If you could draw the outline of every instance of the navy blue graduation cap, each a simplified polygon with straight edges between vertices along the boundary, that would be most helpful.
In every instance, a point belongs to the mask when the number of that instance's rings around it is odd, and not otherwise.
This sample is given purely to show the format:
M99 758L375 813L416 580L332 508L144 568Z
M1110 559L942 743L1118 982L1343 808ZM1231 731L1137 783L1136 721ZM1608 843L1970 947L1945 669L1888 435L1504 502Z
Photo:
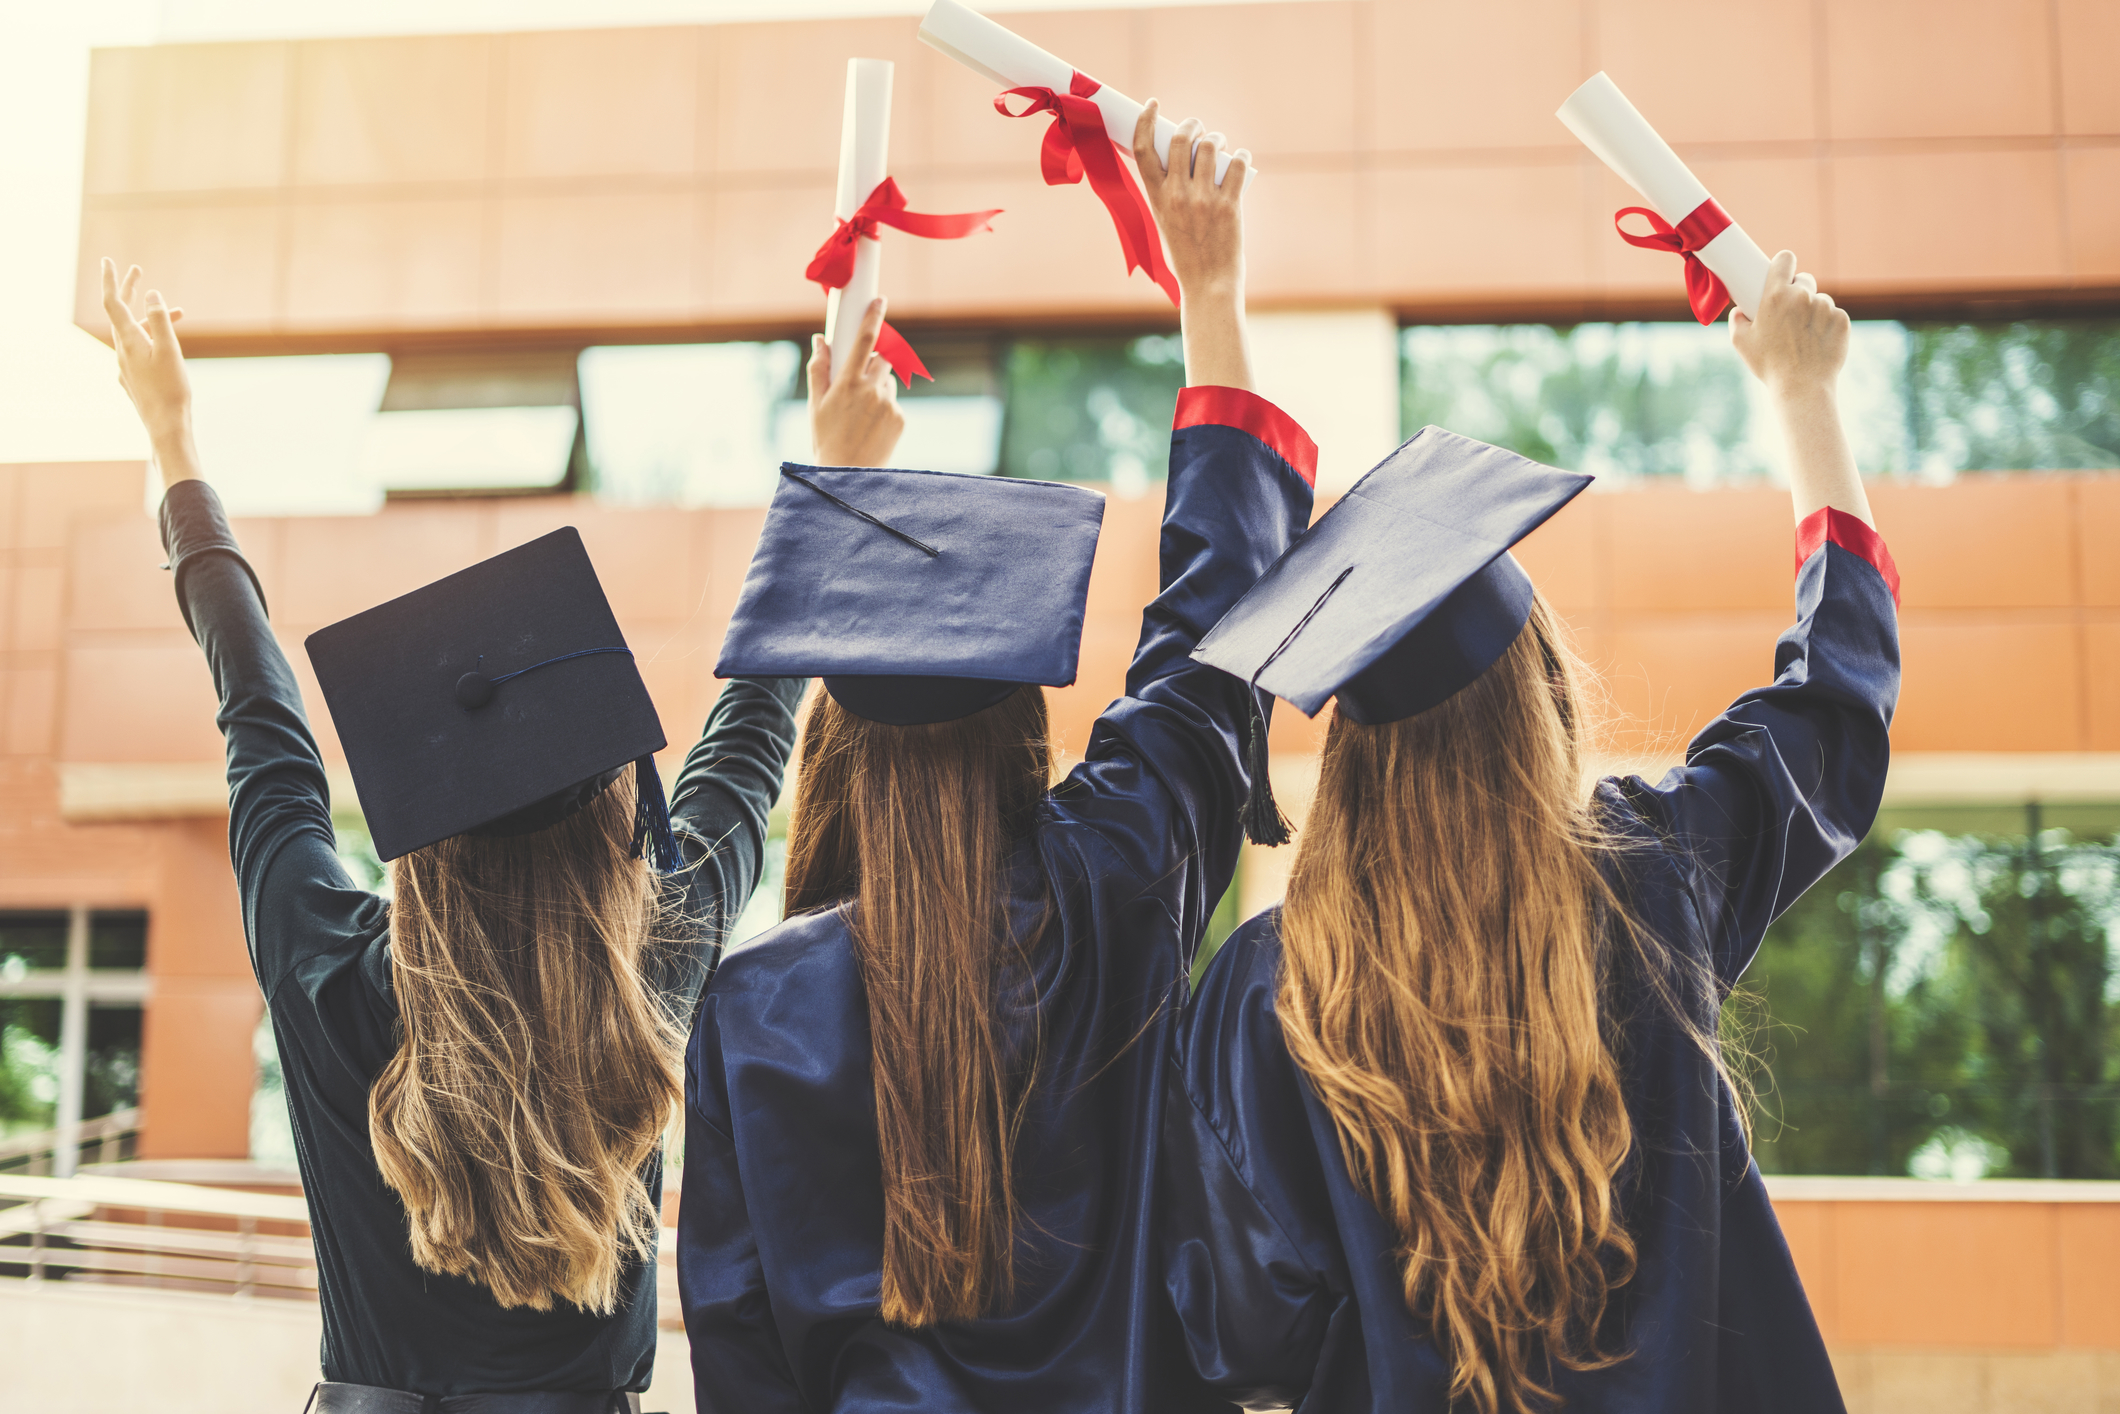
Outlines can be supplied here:
M1593 478L1547 467L1514 453L1431 426L1418 432L1368 473L1274 564L1203 640L1192 656L1289 701L1312 717L1335 695L1341 712L1357 723L1377 726L1430 709L1472 682L1506 651L1528 620L1534 587L1509 550L1579 493ZM1259 762L1246 812L1246 833L1257 843L1279 844L1288 838Z
M1075 680L1089 576L1104 509L1103 495L1080 487L1019 479L891 469L784 466L716 666L717 676L821 676L836 702L858 716L895 726L951 721L995 705L1023 685L1065 686Z
M632 851L668 872L680 863L653 754L666 743L657 715L576 529L563 528L311 634L305 643L344 748L378 855L386 861L458 834L519 835L548 827L588 805L631 764L639 789Z

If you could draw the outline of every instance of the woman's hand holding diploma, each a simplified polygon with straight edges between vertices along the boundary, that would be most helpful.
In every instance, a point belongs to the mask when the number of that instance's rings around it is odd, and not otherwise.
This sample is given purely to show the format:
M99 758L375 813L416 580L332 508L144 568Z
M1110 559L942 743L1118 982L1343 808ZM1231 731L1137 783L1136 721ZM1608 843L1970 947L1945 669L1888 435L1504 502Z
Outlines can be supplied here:
M833 382L831 346L822 334L813 335L812 356L806 368L814 453L818 466L887 466L904 428L904 416L897 403L897 387L890 364L874 351L885 320L886 299L871 300L849 352L856 374Z
M133 312L143 273L135 266L129 268L121 284L113 261L106 256L101 263L102 301L112 326L112 342L119 362L119 382L129 396L149 436L153 457L165 489L181 480L201 478L200 463L193 435L191 388L174 326L183 311L167 307L159 291L148 290L140 316Z
M1837 408L1837 380L1850 348L1850 319L1829 296L1818 291L1814 277L1797 271L1795 254L1782 250L1769 264L1757 320L1735 310L1731 316L1731 343L1753 373L1764 383L1786 434L1795 518L1800 523L1824 507L1839 510L1875 528L1869 504Z
M1203 134L1197 118L1180 124L1170 144L1169 167L1156 154L1154 142L1159 106L1153 98L1144 107L1134 133L1133 151L1142 186L1162 234L1182 294L1181 311L1187 383L1252 390L1244 318L1243 192L1251 170L1251 154L1241 148L1231 157L1225 181L1216 182L1217 157L1228 144L1222 133Z

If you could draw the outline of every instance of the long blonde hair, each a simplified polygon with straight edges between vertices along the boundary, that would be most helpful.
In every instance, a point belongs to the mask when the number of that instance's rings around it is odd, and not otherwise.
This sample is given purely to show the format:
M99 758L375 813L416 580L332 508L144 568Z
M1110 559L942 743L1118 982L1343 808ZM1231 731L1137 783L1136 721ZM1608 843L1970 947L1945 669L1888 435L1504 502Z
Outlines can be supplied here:
M819 690L806 715L789 837L786 908L788 915L851 904L850 926L868 1003L884 1214L880 1309L884 1320L907 1328L978 1318L1011 1299L1017 1210L1013 1154L1035 1063L1035 1036L1020 1055L1005 1035L1001 996L1021 991L1043 923L1012 933L1003 874L1012 844L1028 834L1050 778L1052 751L1044 692L1027 686L993 707L956 721L916 726L884 725L860 718Z
M1475 682L1424 714L1371 728L1337 715L1329 727L1318 787L1288 888L1280 928L1285 957L1276 1006L1288 1047L1332 1116L1350 1173L1397 1235L1405 1299L1452 1367L1451 1396L1486 1414L1552 1405L1554 1369L1598 1370L1625 1358L1600 1333L1611 1293L1632 1278L1636 1254L1615 1191L1634 1140L1614 1053L1619 1021L1602 993L1618 952L1648 964L1660 996L1680 990L1633 925L1599 867L1614 847L1581 792L1579 673L1556 618L1541 598L1511 648Z
M408 1212L412 1255L422 1269L466 1278L488 1288L501 1306L547 1310L560 1300L600 1315L615 1311L626 1264L654 1261L660 1221L641 1173L681 1097L682 1031L642 976L655 908L655 876L629 852L635 798L629 770L586 808L543 831L514 838L453 837L393 861L392 964L402 1041L369 1093L370 1134L379 1169Z

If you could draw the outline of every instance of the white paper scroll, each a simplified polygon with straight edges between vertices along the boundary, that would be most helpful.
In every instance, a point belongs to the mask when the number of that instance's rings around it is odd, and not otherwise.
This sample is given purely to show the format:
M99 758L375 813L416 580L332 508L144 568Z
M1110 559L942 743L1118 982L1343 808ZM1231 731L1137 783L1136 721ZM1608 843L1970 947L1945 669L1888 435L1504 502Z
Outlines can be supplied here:
M889 125L894 64L883 60L855 58L848 60L835 214L838 220L851 220L861 205L888 174ZM826 337L831 349L833 382L858 371L849 367L851 349L868 306L880 290L880 242L871 236L856 241L852 273L846 287L829 292L826 316Z
M1674 228L1711 195L1611 80L1601 71L1580 86L1558 110L1557 117ZM1700 261L1722 281L1735 303L1747 316L1756 314L1770 258L1735 221L1696 253Z
M1002 88L1040 86L1061 94L1068 93L1076 69L956 0L935 0L918 30L921 41L989 78ZM1131 149L1132 136L1144 106L1106 84L1091 98L1102 111L1106 131L1122 148ZM1168 166L1170 144L1177 130L1174 121L1158 115L1154 142L1159 157ZM1225 176L1233 152L1227 150L1217 153L1216 184Z

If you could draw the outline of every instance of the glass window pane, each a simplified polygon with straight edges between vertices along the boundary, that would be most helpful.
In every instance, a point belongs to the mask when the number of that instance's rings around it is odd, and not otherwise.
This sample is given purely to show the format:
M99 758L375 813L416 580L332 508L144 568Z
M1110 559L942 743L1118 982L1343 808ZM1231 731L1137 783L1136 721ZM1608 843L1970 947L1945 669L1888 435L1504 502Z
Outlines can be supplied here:
M806 410L797 393L800 352L793 342L591 347L581 352L579 374L588 455L599 497L630 504L763 505L771 499L781 458L809 460ZM793 417L785 438L781 424Z
M146 959L147 917L144 912L126 912L99 912L91 914L89 936L89 967L96 969L144 969Z
M1918 464L1925 470L2016 470L2120 467L2120 321L2052 320L1989 324L1917 324L1910 326L1907 375L1910 388L1908 418Z
M1774 924L1750 970L1726 1035L1743 1043L1728 1051L1755 1079L1755 1155L1766 1172L1883 1174L1969 1181L1986 1176L2120 1179L2120 1060L2113 1024L2120 1012L2120 847L2112 806L2071 810L2066 826L2045 806L1905 807Z
M138 1104L142 1009L136 1005L96 1005L89 1007L82 1118L92 1118Z
M211 470L216 491L232 515L367 514L379 508L383 492L360 468L361 449L392 372L390 357L380 354L192 359L186 361L194 392L194 418L199 448ZM298 465L290 463L290 448L299 448Z
M60 1002L55 999L0 999L0 1136L48 1130L54 1122L59 1086L59 1052Z
M63 969L67 963L69 916L66 912L0 912L0 967L13 971L29 969Z
M570 406L423 409L379 412L370 422L360 461L361 475L386 491L434 493L559 488L567 477L580 415Z
M1109 481L1119 495L1137 494L1166 477L1170 428L1178 393L1184 385L1182 346L1176 336L1151 336L1020 340L1011 345L1003 362L1006 406L1000 458L1002 474L1040 479Z
M1728 328L1684 323L1415 327L1402 332L1402 420L1408 431L1431 422L1556 465L1611 478L1679 477L1700 486L1785 478L1779 428L1765 405L1763 389L1728 347ZM2120 467L2120 321L2058 320L1986 324L1908 324L1892 321L1857 321L1839 388L1842 415L1858 465L1866 475L1908 474L1943 481L1961 472Z

